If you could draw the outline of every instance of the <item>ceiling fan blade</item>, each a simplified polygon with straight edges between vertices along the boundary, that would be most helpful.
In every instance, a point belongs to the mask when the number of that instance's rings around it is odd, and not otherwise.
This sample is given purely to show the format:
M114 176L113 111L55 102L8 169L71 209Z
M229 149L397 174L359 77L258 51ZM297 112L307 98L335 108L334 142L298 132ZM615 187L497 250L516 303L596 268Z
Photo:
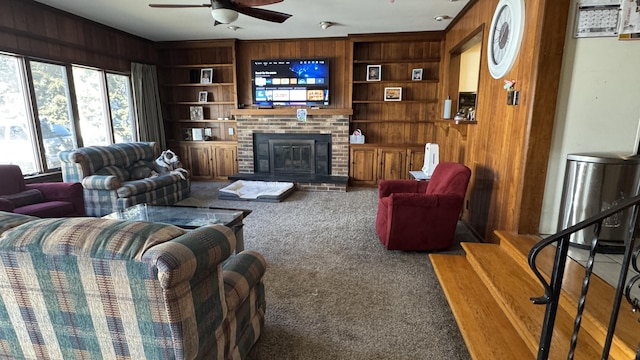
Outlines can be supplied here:
M243 7L249 7L260 6L269 5L281 2L284 0L231 0L232 3L238 6Z
M190 5L176 4L149 4L149 7L156 8L182 8L211 7L211 4L204 4L198 5L194 4Z
M238 6L233 9L245 15L263 20L269 21L271 22L282 23L292 16L292 15L284 13L268 10L256 8L246 7L242 7Z

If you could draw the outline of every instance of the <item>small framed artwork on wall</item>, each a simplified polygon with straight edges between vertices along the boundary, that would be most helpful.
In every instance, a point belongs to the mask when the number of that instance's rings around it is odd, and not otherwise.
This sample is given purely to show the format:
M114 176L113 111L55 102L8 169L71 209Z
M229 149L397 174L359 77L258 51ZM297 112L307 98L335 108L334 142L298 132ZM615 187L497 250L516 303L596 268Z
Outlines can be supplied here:
M367 75L366 80L369 81L380 81L381 79L381 65L367 65Z
M400 87L386 87L384 90L384 101L401 101L402 99L402 88Z

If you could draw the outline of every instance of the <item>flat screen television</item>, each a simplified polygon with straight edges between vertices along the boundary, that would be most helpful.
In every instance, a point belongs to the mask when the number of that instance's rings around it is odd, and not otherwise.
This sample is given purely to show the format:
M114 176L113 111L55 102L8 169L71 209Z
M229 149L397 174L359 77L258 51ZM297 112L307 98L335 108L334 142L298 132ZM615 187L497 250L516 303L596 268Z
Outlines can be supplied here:
M286 59L252 60L251 65L253 102L257 106L294 106L298 105L315 106L329 105L329 59L299 58L301 59Z

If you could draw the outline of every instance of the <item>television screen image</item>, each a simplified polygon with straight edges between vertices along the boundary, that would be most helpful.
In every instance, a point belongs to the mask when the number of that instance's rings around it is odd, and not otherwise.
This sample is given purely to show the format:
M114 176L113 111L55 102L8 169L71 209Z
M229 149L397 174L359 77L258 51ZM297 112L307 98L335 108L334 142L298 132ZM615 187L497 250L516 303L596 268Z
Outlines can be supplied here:
M272 59L270 60L251 60L253 101L255 105L262 106L296 105L319 106L329 104L329 59Z

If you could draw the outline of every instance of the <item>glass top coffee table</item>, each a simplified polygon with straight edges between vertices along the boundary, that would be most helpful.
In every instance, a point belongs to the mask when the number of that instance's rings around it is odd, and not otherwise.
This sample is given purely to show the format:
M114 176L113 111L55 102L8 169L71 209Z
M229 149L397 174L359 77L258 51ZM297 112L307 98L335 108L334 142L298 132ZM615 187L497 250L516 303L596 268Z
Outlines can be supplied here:
M145 221L163 223L177 226L184 229L195 229L202 226L217 224L222 224L232 229L236 237L236 252L244 251L243 226L243 219L251 213L251 210L204 207L180 206L166 206L142 204L138 204L107 215L102 218L126 220Z

